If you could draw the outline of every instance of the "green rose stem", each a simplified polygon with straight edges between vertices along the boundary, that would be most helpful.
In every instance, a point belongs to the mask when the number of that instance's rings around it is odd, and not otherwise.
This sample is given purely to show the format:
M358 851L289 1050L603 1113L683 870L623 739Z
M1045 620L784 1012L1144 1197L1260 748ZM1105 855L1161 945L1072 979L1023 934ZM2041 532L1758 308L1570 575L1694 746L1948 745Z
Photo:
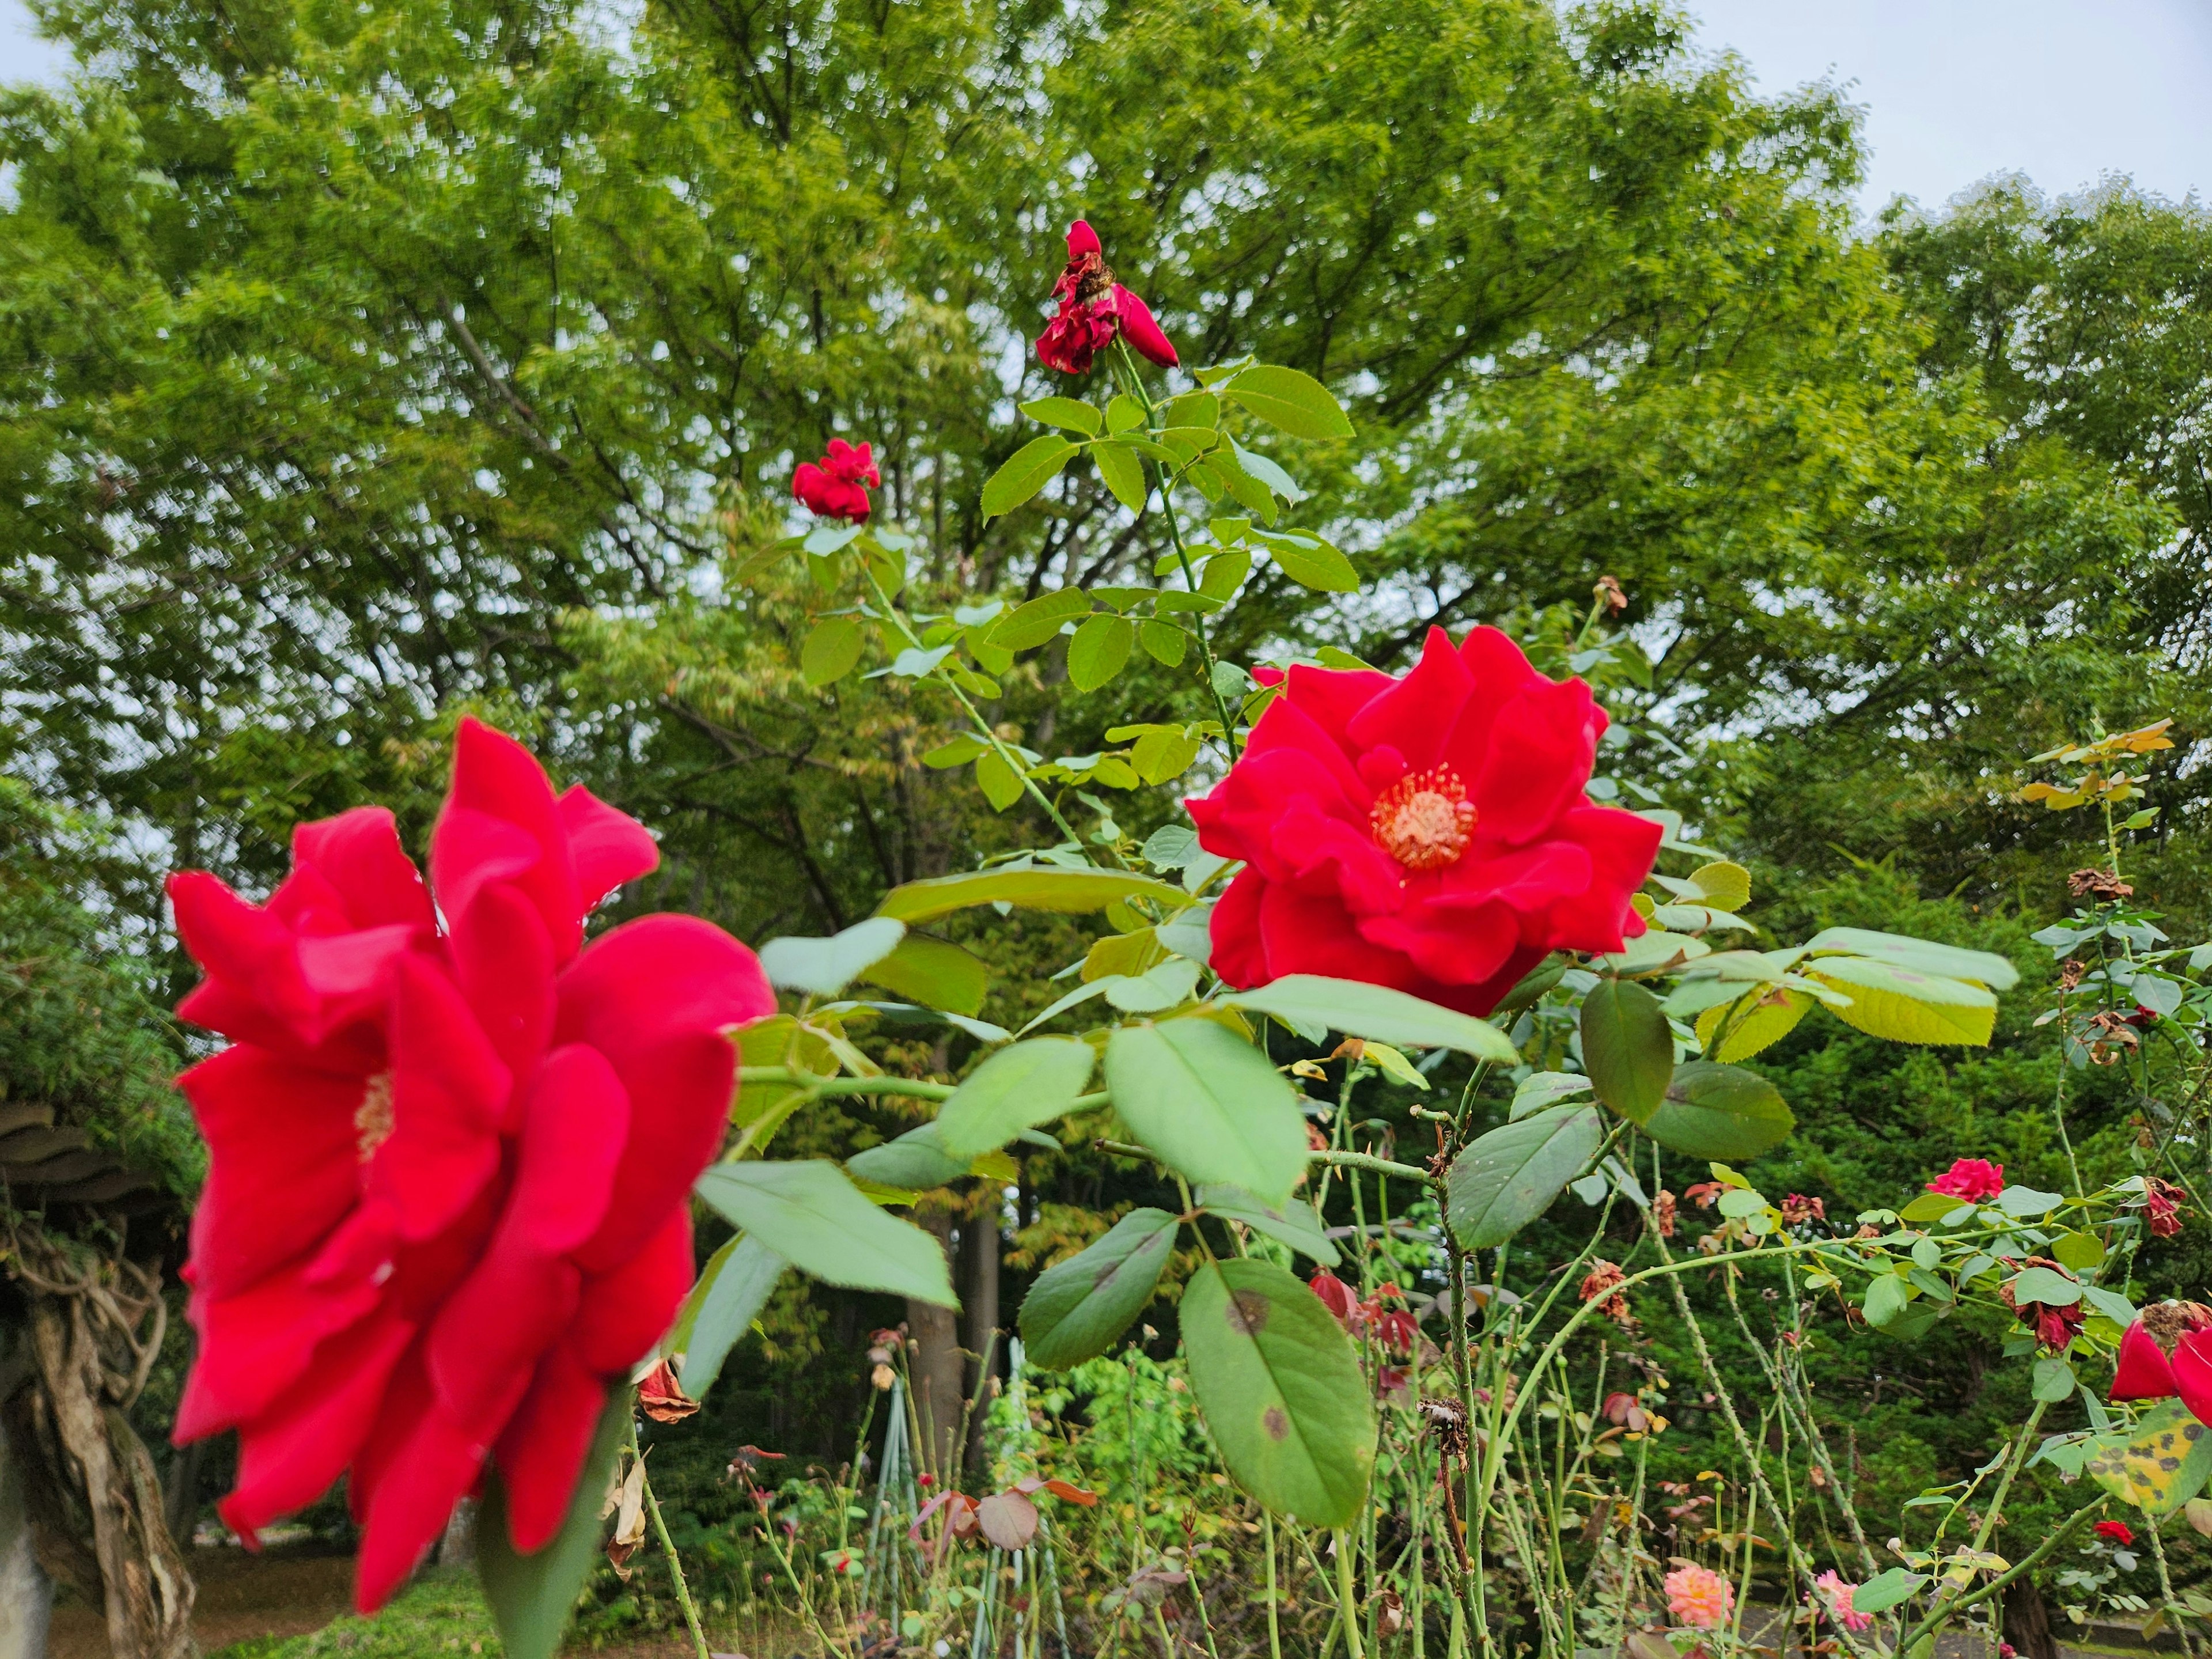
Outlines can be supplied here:
M1240 757L1236 726L1213 674L1218 663L1204 612L1193 613L1194 632L1206 671L1207 685L1219 718L1232 763ZM1173 477L1164 464L1150 457L1157 476L1162 509L1182 573L1190 591L1196 593L1200 586L1180 530L1179 518L1172 500ZM1115 376L1145 408L1147 431L1158 431L1158 408L1146 390L1127 343L1116 335Z
M643 1474L643 1454L638 1440L636 1417L633 1412L629 1419L629 1438L631 1453L640 1466L641 1487L648 1515L657 1539L668 1560L676 1595L699 1659L713 1659L690 1593L678 1553L671 1539L648 1476Z
M1081 848L1081 838L1036 782L1018 756L1013 753L983 718L963 688L940 671L933 676L956 699L975 726L976 734L991 745L1001 762L1020 779L1026 792L1041 805L1068 842ZM871 588L886 616L908 646L918 651L924 648L903 614L885 592L873 568L865 558L860 562Z

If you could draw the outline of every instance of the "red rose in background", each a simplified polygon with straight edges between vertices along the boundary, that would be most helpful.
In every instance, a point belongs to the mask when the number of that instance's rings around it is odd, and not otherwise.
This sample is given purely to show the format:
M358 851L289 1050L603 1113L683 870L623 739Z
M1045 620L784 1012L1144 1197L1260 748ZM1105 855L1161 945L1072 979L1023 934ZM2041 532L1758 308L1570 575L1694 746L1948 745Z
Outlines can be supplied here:
M2198 1421L2212 1425L2212 1308L2189 1302L2170 1301L2147 1308L2123 1335L2109 1398L2114 1401L2179 1397Z
M723 1029L773 1011L773 993L749 950L696 918L651 915L582 943L584 917L615 886L653 869L658 852L641 826L577 787L556 797L536 761L514 741L471 720L459 732L453 787L435 830L427 888L381 809L359 809L295 831L294 870L264 907L248 903L207 873L180 872L169 884L180 936L207 975L179 1012L234 1042L181 1079L211 1152L185 1274L199 1347L175 1426L180 1443L234 1427L240 1435L237 1482L220 1512L244 1536L313 1500L344 1471L362 1534L356 1601L372 1611L401 1583L491 1463L507 1481L514 1543L539 1548L560 1526L607 1395L669 1326L694 1276L687 1205L690 1184L719 1146L730 1104L736 1056Z
M870 516L872 508L866 488L879 485L879 473L872 458L872 445L864 441L856 447L833 437L821 462L801 463L793 471L793 495L817 516L863 521Z
M1540 957L1555 949L1610 952L1644 929L1629 902L1650 870L1662 832L1658 824L1624 811L1590 805L1583 793L1607 720L1582 679L1549 680L1497 629L1476 628L1455 650L1442 629L1431 629L1420 663L1406 676L1295 666L1228 775L1209 795L1186 802L1207 852L1246 862L1212 912L1212 966L1230 985L1248 988L1290 973L1310 973L1383 984L1472 1013L1485 1014Z
M1996 1198L2004 1188L2003 1166L1984 1159L1963 1158L1956 1160L1948 1171L1926 1185L1927 1191L1960 1199L1968 1202L1981 1202Z
M1139 353L1160 367L1177 367L1177 355L1142 299L1114 280L1113 272L1104 265L1100 240L1086 222L1078 220L1067 231L1068 261L1053 290L1059 300L1059 311L1036 343L1040 360L1054 369L1076 375L1089 372L1097 352L1109 345L1119 332Z
M2126 1522L2116 1521L2100 1521L2094 1524L2093 1531L2098 1537L2114 1543L2123 1547L2131 1547L2134 1541L2132 1531Z

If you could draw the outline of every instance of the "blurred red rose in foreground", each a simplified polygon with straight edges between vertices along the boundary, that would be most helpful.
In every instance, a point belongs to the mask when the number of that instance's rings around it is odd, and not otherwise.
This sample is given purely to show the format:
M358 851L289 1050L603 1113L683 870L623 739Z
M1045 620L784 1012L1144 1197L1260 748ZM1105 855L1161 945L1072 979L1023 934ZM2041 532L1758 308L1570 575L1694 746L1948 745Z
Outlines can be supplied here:
M192 1224L188 1313L200 1340L174 1431L179 1443L237 1428L238 1478L220 1513L244 1537L315 1499L344 1472L362 1534L356 1595L363 1612L381 1605L417 1564L455 1505L495 1465L507 1486L512 1540L527 1553L559 1528L608 1394L669 1327L693 1276L687 1200L691 1182L717 1149L730 1105L735 1053L723 1030L773 1010L773 995L752 953L704 921L651 915L582 943L585 916L611 889L653 868L658 851L642 827L578 787L556 796L536 761L513 740L471 720L459 731L453 787L434 831L427 887L382 809L360 808L296 830L293 870L264 907L249 903L208 873L180 872L169 884L179 932L207 977L179 1006L181 1016L234 1041L181 1079L211 1152L209 1178Z
M864 442L856 447L833 437L822 460L800 464L794 471L793 495L818 517L846 519L856 523L869 518L872 507L866 489L879 484L879 472L872 458L872 444Z
M1612 952L1644 928L1629 902L1650 872L1662 832L1658 823L1625 811L1591 805L1584 793L1607 719L1583 680L1546 678L1503 632L1479 627L1455 649L1442 629L1431 629L1420 663L1404 677L1295 665L1231 772L1210 794L1187 802L1206 851L1245 862L1212 915L1212 966L1231 985L1247 988L1296 972L1382 983L1470 1013L1485 1014L1540 958L1554 949Z
M1036 343L1040 360L1054 370L1077 374L1089 372L1097 352L1109 345L1118 332L1139 353L1160 367L1176 367L1180 359L1143 300L1118 283L1103 262L1102 243L1085 221L1072 223L1066 237L1069 258L1053 290L1059 300L1059 311Z

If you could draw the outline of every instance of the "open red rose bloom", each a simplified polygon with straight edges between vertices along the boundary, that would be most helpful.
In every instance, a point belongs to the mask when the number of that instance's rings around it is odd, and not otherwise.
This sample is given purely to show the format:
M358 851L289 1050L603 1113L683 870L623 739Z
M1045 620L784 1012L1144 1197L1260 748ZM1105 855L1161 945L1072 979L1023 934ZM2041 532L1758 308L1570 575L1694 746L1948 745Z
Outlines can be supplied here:
M822 460L800 464L793 472L793 496L818 517L844 519L857 523L869 518L872 507L866 489L879 484L879 472L872 459L870 442L854 446L833 437Z
M1158 366L1172 368L1179 363L1177 354L1142 299L1118 283L1103 262L1102 243L1086 222L1079 220L1071 226L1066 237L1069 258L1053 291L1060 301L1057 313L1036 343L1039 359L1048 367L1070 374L1088 373L1096 355L1120 334L1139 353Z
M2212 1426L2212 1308L2191 1302L2171 1301L2148 1307L2123 1335L2109 1398L2114 1401L2178 1397L2199 1423Z
M352 1511L363 1527L356 1601L371 1611L394 1591L493 1465L506 1483L512 1541L525 1553L544 1546L562 1524L607 1395L665 1332L693 1279L688 1190L719 1145L731 1103L735 1055L724 1029L773 1011L773 995L752 952L702 920L656 915L583 941L584 917L609 890L653 869L658 852L642 827L578 787L557 796L532 756L503 734L467 720L459 732L453 787L435 830L427 887L382 809L360 808L295 831L293 870L264 907L248 903L210 874L181 872L169 884L180 935L207 976L179 1007L183 1017L234 1041L181 1079L211 1151L185 1273L199 1347L175 1425L179 1442L239 1429L238 1480L220 1512L244 1537L313 1499L349 1470Z
M1551 681L1498 629L1476 628L1455 650L1442 629L1431 629L1420 663L1404 677L1295 665L1231 772L1209 795L1187 802L1206 851L1245 862L1212 915L1212 967L1231 985L1247 988L1296 972L1384 984L1470 1013L1485 1014L1541 957L1556 949L1610 952L1644 929L1630 901L1650 872L1663 831L1652 820L1589 802L1584 792L1607 720L1583 680Z

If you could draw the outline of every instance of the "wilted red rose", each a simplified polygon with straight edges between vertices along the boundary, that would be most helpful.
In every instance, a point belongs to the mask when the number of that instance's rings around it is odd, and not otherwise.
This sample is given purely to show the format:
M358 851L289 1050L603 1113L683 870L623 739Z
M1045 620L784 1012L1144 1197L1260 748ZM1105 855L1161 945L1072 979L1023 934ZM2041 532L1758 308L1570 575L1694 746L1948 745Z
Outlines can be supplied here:
M793 495L818 517L846 519L856 523L869 518L872 507L866 489L879 484L879 472L872 459L872 445L866 442L854 446L833 437L821 462L801 463L793 471Z
M2003 1165L1977 1158L1957 1159L1948 1171L1926 1184L1926 1190L1972 1202L1981 1202L1995 1198L2004 1189Z
M1067 234L1068 260L1053 290L1060 301L1057 313L1036 343L1039 359L1054 370L1077 374L1089 372L1096 355L1120 334L1140 354L1162 367L1176 367L1180 360L1142 299L1114 280L1114 273L1104 265L1101 241L1085 221L1072 223Z
M2144 1211L2148 1229L2154 1237L2169 1237L2179 1234L2183 1227L2180 1200L2186 1195L2186 1188L2154 1176L2144 1178Z
M556 797L536 761L514 740L471 720L459 729L452 789L434 834L428 887L402 850L389 812L362 808L295 831L294 871L262 907L202 872L176 874L169 886L182 941L207 974L179 1012L234 1042L181 1079L210 1149L210 1176L192 1224L188 1313L200 1340L174 1431L180 1442L238 1429L238 1480L220 1512L244 1537L313 1501L344 1472L362 1534L356 1601L373 1610L402 1582L491 1462L506 1480L513 1541L532 1551L560 1526L607 1394L670 1325L692 1278L688 1189L720 1142L731 1099L735 1053L723 1030L773 1010L773 995L752 953L709 923L683 916L647 916L583 943L584 917L613 888L652 869L658 853L643 828L578 787Z
M1787 1194L1778 1209L1784 1225L1796 1226L1814 1220L1825 1220L1825 1204L1822 1199L1796 1193Z
M1212 967L1231 985L1245 988L1302 971L1382 984L1472 1013L1484 1014L1549 951L1614 951L1644 928L1629 902L1649 872L1662 833L1659 824L1624 811L1590 805L1584 793L1606 720L1583 680L1544 678L1503 632L1478 627L1456 650L1442 629L1431 629L1420 663L1404 677L1297 665L1255 727L1244 753L1212 793L1187 802L1206 851L1246 862L1212 914Z

